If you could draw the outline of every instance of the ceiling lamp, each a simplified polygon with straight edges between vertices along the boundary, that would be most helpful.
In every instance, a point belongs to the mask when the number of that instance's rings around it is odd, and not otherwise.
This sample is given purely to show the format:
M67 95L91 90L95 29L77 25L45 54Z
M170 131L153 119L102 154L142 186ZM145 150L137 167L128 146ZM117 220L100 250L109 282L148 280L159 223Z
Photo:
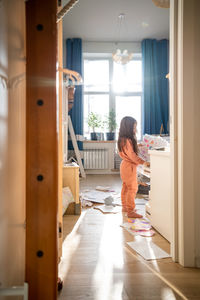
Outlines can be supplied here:
M126 64L132 59L133 55L133 53L127 53L129 52L125 49L122 53L120 49L117 49L115 53L112 54L113 61L114 61L119 64Z
M152 0L152 1L157 7L164 8L169 8L170 6L170 0Z
M122 52L119 48L113 53L112 54L113 61L119 64L126 64L132 59L133 55L133 53L128 53L128 50L126 49L125 48ZM119 23L119 37L118 41L120 41L120 37L122 24L124 20L125 16L125 15L126 14L122 13L118 15Z

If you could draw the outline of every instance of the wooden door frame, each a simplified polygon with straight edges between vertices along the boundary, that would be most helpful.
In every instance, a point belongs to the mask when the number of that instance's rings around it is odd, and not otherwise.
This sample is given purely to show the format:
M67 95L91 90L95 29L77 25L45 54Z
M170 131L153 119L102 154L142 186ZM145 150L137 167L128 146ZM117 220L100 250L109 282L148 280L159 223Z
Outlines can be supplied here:
M171 232L171 251L172 259L177 262L179 261L178 254L178 152L177 129L177 46L178 26L177 22L178 10L178 0L171 0L170 3L170 47L169 72L170 76L169 77L170 82L169 86L170 90L169 96L170 95L169 103L170 107L170 114L169 118L170 124L170 152L171 160L170 158L171 166L170 164L171 170L171 221L172 225Z
M58 247L58 120L57 107L56 84L57 41L57 26L56 22L57 4L56 0L43 1L39 0L28 0L26 3L26 55L27 59L26 70L26 106L26 214L26 254L25 279L29 286L29 300L50 300L57 299Z
M26 265L26 281L29 285L29 299L46 300L57 299L58 230L58 125L58 120L56 90L57 33L56 16L57 9L56 0L49 0L47 6L46 1L30 0L26 2L26 44L27 66L27 90L26 126L27 130L26 153ZM182 136L177 140L181 130L183 81L183 71L181 67L183 50L183 6L184 0L171 0L170 17L170 111L171 137L172 213L172 246L171 251L173 260L179 262L183 265L192 264L194 257L187 261L186 252L180 249L187 242L190 248L190 254L194 254L195 246L193 242L194 236L184 232L184 218L191 213L186 211L186 200L181 193L184 191L182 168L183 161L179 154L183 155L182 144Z
M198 176L196 167L198 163L199 157L195 158L196 152L194 152L196 146L194 136L195 132L198 135L199 123L197 125L197 111L195 111L199 97L199 86L195 79L199 77L194 75L199 69L199 60L197 58L198 47L200 43L196 39L198 35L197 29L199 25L195 23L199 19L197 14L199 6L199 2L195 0L189 2L185 0L170 0L170 97L170 106L171 162L172 204L172 238L171 251L173 260L180 263L184 267L200 267L200 252L199 233L200 223L198 214L199 202L197 199L198 185L195 176Z

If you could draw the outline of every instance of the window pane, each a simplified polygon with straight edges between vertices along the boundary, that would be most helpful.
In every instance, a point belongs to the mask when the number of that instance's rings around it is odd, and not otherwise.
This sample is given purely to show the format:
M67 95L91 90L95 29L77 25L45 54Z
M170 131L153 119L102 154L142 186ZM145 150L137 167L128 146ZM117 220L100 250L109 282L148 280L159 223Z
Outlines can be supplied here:
M87 93L89 91L94 92L98 91L101 92L108 92L109 90L109 61L107 60L84 60L84 88Z
M109 95L107 94L103 95L84 95L84 134L87 136L92 130L93 129L89 128L88 127L87 119L88 121L88 116L90 113L91 112L97 113L101 117L102 121L107 113L108 115L109 109ZM95 131L103 132L105 131L104 128L100 128Z
M113 84L114 92L141 92L142 90L142 65L141 61L134 61L134 60L124 65L119 65L121 64L114 63Z
M137 139L140 140L141 138L141 96L125 96L127 97L121 96L116 96L116 120L118 125L118 129L119 129L120 123L122 118L126 116L130 116L136 119L137 121Z

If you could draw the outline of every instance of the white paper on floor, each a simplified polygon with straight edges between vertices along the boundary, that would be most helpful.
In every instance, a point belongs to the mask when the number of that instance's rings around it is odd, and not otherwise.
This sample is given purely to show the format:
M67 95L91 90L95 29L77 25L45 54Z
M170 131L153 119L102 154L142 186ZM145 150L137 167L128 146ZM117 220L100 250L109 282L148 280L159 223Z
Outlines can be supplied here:
M94 204L90 201L86 201L88 200L81 199L82 207L88 207L86 206L90 207Z
M155 233L155 231L151 229L144 231L146 230L142 230L138 231L134 230L131 228L133 224L126 222L128 223L124 223L121 225L119 225L131 234L135 236L137 236L152 237Z
M96 206L92 208L97 209L104 213L117 213L121 211L121 207L117 206L115 206L111 205L111 206L106 205L102 205L100 206Z
M104 203L104 199L110 196L112 196L114 199L114 204L121 205L121 196L120 192L108 192L96 190L90 189L92 190L87 190L83 191L80 195L82 199L88 201L98 203ZM136 205L145 206L145 205L148 201L142 198L136 198L135 201Z
M130 223L122 223L124 224L120 225L121 227L127 230L130 234L135 235L140 235L138 233L130 229L131 225Z
M106 192L116 192L112 189L110 188L112 187L106 186L96 186L96 190Z
M112 192L106 192L94 190L89 190L91 191L83 191L81 194L82 199L85 200L97 203L104 203L104 199L110 196L112 196L114 198L114 202L112 203L116 204L121 205L121 201L120 194L115 192L111 193Z
M128 247L130 247L145 259L147 260L151 260L158 259L167 258L171 256L151 241L149 241L146 239L143 238L137 241L129 242L126 243L130 246Z

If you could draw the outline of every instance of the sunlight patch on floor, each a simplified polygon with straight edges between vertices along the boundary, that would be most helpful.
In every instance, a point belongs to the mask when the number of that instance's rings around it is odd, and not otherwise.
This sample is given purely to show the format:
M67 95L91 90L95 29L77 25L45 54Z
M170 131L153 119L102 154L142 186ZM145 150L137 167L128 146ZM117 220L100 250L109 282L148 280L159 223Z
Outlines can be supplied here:
M153 242L151 237L150 237L146 238L146 239L148 243L148 246L149 250L153 257L154 256L155 258L154 252L150 245L151 242ZM159 267L156 259L154 260L152 260L152 264L153 264L156 270L156 271L160 272L160 268Z
M138 256L129 249L127 248L125 248L127 252L131 253L134 257L138 259L143 264L154 274L164 282L167 286L166 288L169 290L176 292L182 299L187 300L188 300L188 298L184 296L184 294L173 284L168 280L160 273L158 271L154 270L154 268L149 265L145 260L138 258ZM167 300L172 298L161 298L162 300L166 299ZM173 297L172 299L173 300Z
M78 220L70 233L68 234L63 243L62 250L62 257L61 261L59 265L59 277L63 280L66 278L69 271L70 265L71 260L78 247L80 244L81 237L80 234L77 234L77 231L86 213L86 211L82 212Z
M115 295L114 299L122 300L122 296L121 298L123 287L123 279L116 283L114 283L114 274L116 274L116 270L122 270L124 266L123 247L123 236L121 228L120 229L119 224L122 220L121 214L118 214L118 216L105 216L105 221L103 225L103 230L100 243L98 260L93 276L93 284L97 287L96 292L95 299L100 300L104 299L109 300L111 295Z
M162 289L161 292L161 300L176 300L176 298L174 294L172 289L168 287L166 287Z

